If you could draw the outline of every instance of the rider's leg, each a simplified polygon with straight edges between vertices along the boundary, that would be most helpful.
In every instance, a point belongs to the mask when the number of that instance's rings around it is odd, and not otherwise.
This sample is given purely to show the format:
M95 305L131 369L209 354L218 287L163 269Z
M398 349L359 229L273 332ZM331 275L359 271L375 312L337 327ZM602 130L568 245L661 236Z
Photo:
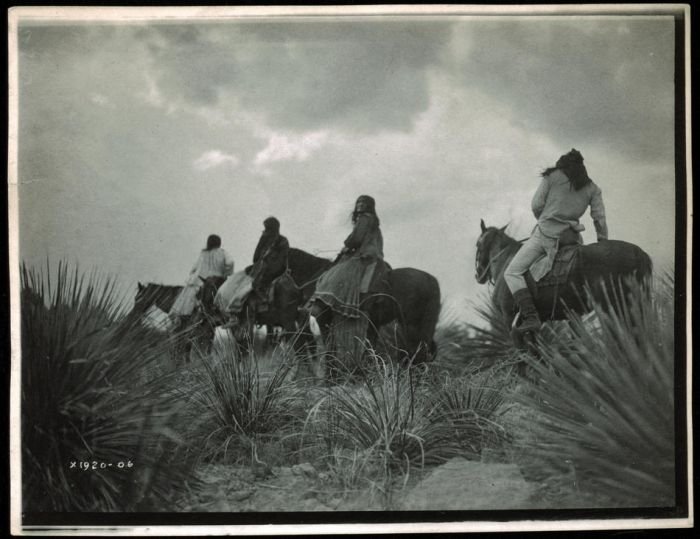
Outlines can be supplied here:
M546 253L547 239L536 231L523 245L513 258L504 273L504 278L520 311L522 320L518 328L522 331L536 331L542 326L531 294L528 289L524 276L534 262Z

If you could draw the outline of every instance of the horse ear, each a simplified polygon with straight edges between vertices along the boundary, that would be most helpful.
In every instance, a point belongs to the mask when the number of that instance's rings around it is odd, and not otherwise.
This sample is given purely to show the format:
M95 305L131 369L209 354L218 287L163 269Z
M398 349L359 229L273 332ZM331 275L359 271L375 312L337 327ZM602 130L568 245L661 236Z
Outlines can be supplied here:
M204 283L206 283L207 282L205 278L203 278L200 276L198 276L200 280Z
M145 286L140 282L138 282L138 290L140 291L144 290Z
M480 221L480 225L481 227L482 233L486 231L486 227L484 222L482 218Z
M505 231L509 225L508 224L500 228L500 231L505 232Z

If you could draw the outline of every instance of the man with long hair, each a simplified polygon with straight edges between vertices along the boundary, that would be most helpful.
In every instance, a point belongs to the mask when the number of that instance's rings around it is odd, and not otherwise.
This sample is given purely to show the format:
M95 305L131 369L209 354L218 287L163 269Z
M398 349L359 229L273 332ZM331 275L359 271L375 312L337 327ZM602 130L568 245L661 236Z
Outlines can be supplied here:
M574 149L559 158L554 167L549 167L542 173L540 184L532 200L532 211L537 220L537 224L531 236L518 251L505 271L504 278L520 311L521 321L519 328L522 332L536 331L542 326L524 276L533 263L545 255L552 260L559 246L574 243L582 243L580 232L585 229L579 220L589 207L599 241L607 239L608 233L601 190L588 175L580 152Z

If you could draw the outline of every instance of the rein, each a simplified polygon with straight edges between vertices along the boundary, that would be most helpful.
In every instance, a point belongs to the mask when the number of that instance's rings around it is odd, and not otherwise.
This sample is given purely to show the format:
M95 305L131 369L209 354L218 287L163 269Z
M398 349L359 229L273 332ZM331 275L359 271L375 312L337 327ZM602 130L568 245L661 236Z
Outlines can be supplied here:
M490 273L491 268L494 262L504 254L504 253L512 246L508 245L502 248L496 255L490 258L488 263L485 267L483 271L479 274L477 270L477 280L481 280L484 276L489 275L489 283L494 284L493 277ZM478 271L478 255L476 260L477 269Z

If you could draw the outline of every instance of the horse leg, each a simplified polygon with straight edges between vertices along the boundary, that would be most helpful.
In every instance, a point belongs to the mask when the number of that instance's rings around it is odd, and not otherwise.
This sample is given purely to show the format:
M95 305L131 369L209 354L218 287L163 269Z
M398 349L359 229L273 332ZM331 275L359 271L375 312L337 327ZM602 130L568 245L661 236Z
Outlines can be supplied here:
M318 326L321 337L321 341L324 348L323 353L319 355L319 360L323 365L325 371L325 375L328 382L333 383L337 382L339 378L339 369L337 363L337 359L333 357L332 327L333 319L333 311L329 308L318 308L313 311L312 314ZM320 301L315 304L319 305Z
M268 323L265 326L266 330L265 347L274 347L278 342L277 336L275 334L275 325Z

